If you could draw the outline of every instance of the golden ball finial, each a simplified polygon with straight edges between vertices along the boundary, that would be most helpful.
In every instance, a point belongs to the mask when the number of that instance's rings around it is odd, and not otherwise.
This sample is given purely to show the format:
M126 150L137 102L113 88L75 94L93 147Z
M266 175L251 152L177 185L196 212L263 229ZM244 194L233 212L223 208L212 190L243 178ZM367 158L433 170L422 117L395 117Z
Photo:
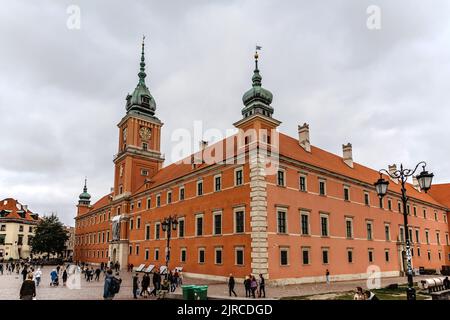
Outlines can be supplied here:
M255 52L254 58L256 59L254 60L258 60L259 57L258 52Z

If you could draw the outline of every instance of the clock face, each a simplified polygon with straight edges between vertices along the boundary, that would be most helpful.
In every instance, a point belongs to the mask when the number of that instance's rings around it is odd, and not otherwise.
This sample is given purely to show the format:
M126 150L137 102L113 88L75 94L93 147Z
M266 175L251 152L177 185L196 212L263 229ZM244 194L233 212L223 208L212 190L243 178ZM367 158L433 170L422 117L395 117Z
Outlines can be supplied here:
M151 136L151 129L146 127L141 127L139 131L140 136L142 140L149 140Z

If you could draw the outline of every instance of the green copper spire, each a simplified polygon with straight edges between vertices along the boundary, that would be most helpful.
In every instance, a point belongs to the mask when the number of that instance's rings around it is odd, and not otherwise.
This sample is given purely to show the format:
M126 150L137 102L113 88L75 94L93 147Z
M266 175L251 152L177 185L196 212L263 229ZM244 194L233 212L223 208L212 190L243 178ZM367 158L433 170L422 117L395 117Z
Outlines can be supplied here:
M140 72L138 73L139 79L139 84L144 85L145 85L145 80L146 76L145 69L145 56L144 52L145 46L144 40L145 42L145 36L143 36L142 45L141 59L140 66Z
M82 192L79 196L79 204L82 205L88 205L90 204L90 200L91 196L87 191L88 191L87 186L87 178L85 178L85 182L83 190L83 194Z
M252 78L252 88L246 92L243 96L243 102L245 106L242 110L242 114L245 118L250 116L254 114L260 114L265 116L272 117L273 109L270 105L273 99L272 93L268 90L262 87L262 78L258 66L258 62L259 56L257 51L262 48L257 46L257 50L254 55L255 63L255 67Z
M150 116L154 118L156 107L156 103L147 86L146 87L145 79L147 75L145 71L145 45L144 41L146 37L144 35L142 42L142 47L140 63L140 70L138 74L139 80L137 85L133 93L127 95L126 100L127 101L126 106L127 114L133 113L133 114Z

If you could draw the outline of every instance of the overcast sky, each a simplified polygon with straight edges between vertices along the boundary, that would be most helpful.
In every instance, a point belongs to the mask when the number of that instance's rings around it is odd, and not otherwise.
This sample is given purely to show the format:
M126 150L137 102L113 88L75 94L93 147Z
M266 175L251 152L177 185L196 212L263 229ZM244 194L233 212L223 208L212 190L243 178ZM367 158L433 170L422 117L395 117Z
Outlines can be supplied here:
M242 94L250 88L253 65L252 57L255 44L261 45L260 68L264 87L273 92L274 117L283 122L279 130L297 138L297 124L310 123L312 144L341 156L343 143L352 142L355 161L377 169L402 162L408 167L424 159L435 174L435 182L450 182L450 111L448 99L450 79L450 3L446 0L421 1L401 0L256 1L34 1L2 0L0 11L0 198L14 197L40 214L56 212L64 223L73 225L77 201L86 175L93 202L108 192L113 184L113 155L117 152L118 136L117 124L125 113L125 96L136 87L142 34L146 34L147 83L157 103L157 116L163 121L162 150L168 159L172 149L171 134L177 128L193 129L193 121L202 120L204 129L217 128L224 131L241 118ZM367 28L367 7L377 5L381 10L381 30ZM68 29L69 5L80 7L80 29Z

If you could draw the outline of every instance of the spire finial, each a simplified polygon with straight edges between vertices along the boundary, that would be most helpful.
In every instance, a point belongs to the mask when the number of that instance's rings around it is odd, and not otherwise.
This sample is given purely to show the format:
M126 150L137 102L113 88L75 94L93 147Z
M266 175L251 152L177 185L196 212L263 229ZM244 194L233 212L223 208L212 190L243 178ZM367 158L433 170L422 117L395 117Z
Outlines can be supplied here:
M146 76L145 69L145 53L144 55L145 47L145 35L143 35L142 44L141 60L140 65L140 72L138 73L139 79L139 84L141 84L145 85L145 80Z
M83 190L85 192L87 192L87 177L85 177L85 182Z
M252 78L253 86L261 86L261 82L262 78L260 74L259 75L258 62L259 56L258 51L259 51L263 48L260 46L256 45L255 53L254 57L255 61L255 67L254 74Z

